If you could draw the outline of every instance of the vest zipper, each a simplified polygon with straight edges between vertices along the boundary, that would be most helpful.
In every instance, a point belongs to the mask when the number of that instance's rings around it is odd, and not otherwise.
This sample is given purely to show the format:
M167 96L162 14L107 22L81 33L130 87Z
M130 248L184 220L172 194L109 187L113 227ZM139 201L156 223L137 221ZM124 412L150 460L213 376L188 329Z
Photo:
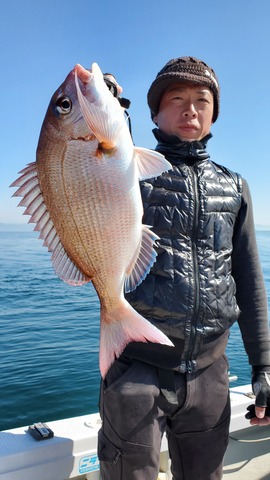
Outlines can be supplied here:
M194 303L193 312L191 320L191 329L188 347L185 357L186 359L185 364L185 368L186 372L191 373L195 371L196 367L196 361L192 357L192 356L196 342L197 332L197 323L199 307L199 273L198 264L197 245L197 241L199 209L199 199L197 181L197 175L195 171L192 167L189 167L191 173L193 189L194 197L194 216L191 235L192 251L192 255L194 278L194 288L195 292L194 297Z

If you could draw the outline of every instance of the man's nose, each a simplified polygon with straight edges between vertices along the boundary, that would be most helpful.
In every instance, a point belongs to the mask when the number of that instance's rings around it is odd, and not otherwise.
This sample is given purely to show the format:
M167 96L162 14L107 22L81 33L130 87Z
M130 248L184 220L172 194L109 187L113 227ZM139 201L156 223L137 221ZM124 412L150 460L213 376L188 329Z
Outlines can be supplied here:
M197 115L197 111L195 107L193 102L187 102L185 105L183 112L184 116L187 117L195 118Z

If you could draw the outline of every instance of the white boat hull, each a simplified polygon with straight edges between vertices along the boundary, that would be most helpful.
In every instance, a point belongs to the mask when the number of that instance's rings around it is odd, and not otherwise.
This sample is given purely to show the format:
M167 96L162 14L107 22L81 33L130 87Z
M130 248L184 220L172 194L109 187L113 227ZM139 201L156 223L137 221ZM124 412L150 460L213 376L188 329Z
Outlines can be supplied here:
M99 463L97 455L97 433L101 424L98 413L46 423L54 433L54 438L38 441L31 437L28 432L28 426L0 432L0 480L54 480L81 479L96 480L100 479L99 468ZM240 432L250 431L255 432L256 427L249 427L249 421L244 418L246 407L252 402L250 385L230 389L231 397L232 412L230 432L237 446L237 435L241 436ZM161 448L161 452L159 480L170 480L169 458L166 439L164 435ZM231 469L227 461L230 450L229 446L224 469L224 478L230 480L234 478L241 479L239 472L242 468L241 461L245 463L242 452L238 458L234 447L231 451L231 458L235 452L234 458L240 462L240 466L236 472L236 477L230 476L235 473L235 468ZM257 430L264 435L270 436L270 428L266 427ZM244 479L254 480L263 476L250 476L244 472ZM268 452L270 451L268 442ZM265 443L263 449L265 453Z

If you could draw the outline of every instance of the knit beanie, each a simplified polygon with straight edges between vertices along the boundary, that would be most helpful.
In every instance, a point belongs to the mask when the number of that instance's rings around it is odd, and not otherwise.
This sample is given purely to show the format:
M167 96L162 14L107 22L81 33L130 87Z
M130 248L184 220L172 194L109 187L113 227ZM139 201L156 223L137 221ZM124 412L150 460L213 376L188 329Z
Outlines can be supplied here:
M169 61L159 72L149 89L147 97L149 107L150 107L152 119L158 112L161 99L164 92L168 86L178 81L189 82L200 85L204 85L208 87L213 94L214 100L214 109L212 122L215 122L219 114L220 94L220 90L218 80L214 70L202 61L194 57L180 57Z

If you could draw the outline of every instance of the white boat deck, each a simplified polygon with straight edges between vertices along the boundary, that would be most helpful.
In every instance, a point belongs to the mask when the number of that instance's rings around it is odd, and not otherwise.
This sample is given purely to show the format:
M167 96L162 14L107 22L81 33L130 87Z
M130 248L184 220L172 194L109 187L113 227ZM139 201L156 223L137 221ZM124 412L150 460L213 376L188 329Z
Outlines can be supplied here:
M223 476L224 480L270 480L270 426L265 427L253 427L240 431L231 433L229 447L225 459L224 474Z
M100 480L99 465L96 451L97 447L97 433L100 427L100 419L98 414L94 414L46 423L54 432L54 438L38 441L34 440L27 432L28 426L0 432L0 480ZM225 458L224 473L224 480L270 480L270 427L249 427L249 421L244 418L246 408L252 401L249 395L251 390L250 386L231 388L232 418L230 432L230 444ZM171 480L166 438L162 443L161 451L160 472L157 480Z

